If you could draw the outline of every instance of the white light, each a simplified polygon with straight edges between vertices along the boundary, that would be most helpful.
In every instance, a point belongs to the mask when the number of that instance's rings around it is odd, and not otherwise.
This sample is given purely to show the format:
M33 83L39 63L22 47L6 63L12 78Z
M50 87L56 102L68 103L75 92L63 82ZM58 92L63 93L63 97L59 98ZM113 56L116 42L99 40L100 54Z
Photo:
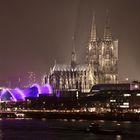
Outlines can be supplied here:
M127 105L125 106L129 105L129 102L124 102L123 105Z
M116 102L116 100L110 100L110 102Z
M134 84L134 88L137 89L140 87L136 84L135 86Z
M76 92L76 96L78 99L79 95L78 91L76 91Z
M120 105L120 108L129 108L129 106L124 105Z
M125 97L131 96L131 94L124 94Z
M140 96L140 93L137 93L136 96Z
M92 107L94 108L88 108L88 111L91 112L95 112L96 110L96 108Z
M125 78L126 81L130 80L128 79L130 78Z
M134 109L134 112L140 113L140 109Z
M92 48L91 45L89 45L89 52Z

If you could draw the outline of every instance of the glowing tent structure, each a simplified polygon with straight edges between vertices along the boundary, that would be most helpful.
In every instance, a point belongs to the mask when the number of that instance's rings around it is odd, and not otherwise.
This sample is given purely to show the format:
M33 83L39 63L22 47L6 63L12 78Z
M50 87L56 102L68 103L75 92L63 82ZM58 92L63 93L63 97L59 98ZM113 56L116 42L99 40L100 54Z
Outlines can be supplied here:
M17 101L21 100L24 101L26 97L38 97L40 93L41 94L46 94L51 95L52 91L52 87L49 85L40 86L37 84L35 84L30 87L26 89L21 89L17 88L13 89L3 88L0 94L0 100L3 101Z

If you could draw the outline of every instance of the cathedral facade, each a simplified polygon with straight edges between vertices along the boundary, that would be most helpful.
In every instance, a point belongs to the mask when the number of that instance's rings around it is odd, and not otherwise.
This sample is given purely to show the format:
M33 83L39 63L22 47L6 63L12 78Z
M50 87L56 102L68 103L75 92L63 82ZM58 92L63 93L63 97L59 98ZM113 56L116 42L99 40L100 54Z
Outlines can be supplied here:
M91 88L94 84L107 83L118 83L118 40L114 40L113 41L110 27L110 23L109 14L107 14L106 18L106 22L104 30L104 34L102 39L97 39L96 28L96 24L95 15L93 15L92 23L89 42L86 49L87 50L85 60L86 58L86 62L82 64L78 64L76 60L76 54L75 47L73 47L73 50L71 56L71 63L69 64L56 64L56 62L52 68L51 68L49 73L45 79L45 83L47 83L51 84L54 90L55 91L59 90L60 91L78 90L84 92L89 92Z

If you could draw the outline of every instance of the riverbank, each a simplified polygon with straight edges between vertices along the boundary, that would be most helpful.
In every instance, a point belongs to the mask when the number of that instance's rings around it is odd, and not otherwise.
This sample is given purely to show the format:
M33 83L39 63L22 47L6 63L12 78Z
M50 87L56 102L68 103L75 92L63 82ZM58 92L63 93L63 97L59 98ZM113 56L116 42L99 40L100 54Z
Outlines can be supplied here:
M39 118L56 119L77 119L94 120L114 120L131 121L140 121L140 114L136 113L68 113L58 112L60 113L56 112L46 112L48 113L40 112L26 112L25 115L25 117L32 118Z
M25 112L11 112L13 113L5 112L0 114L0 118L16 118L20 117L27 118L35 118L39 119L43 118L50 119L75 119L80 120L78 119L89 120L110 120L127 121L140 121L140 114L138 113L110 113L112 112L106 113L101 113L85 112L67 112L69 113L65 112L38 112L40 111L34 112L27 111Z
M18 139L23 140L47 140L45 139L52 140L59 140L57 139L66 140L76 139L85 140L89 140L93 139L98 140L96 139L105 140L131 140L131 139L135 140L139 140L140 134L139 132L140 128L140 122L123 121L119 121L119 126L121 130L123 130L124 135L113 135L105 134L107 135L99 134L95 134L85 131L88 126L93 122L92 120L70 120L64 119L59 120L47 119L21 119L12 118L8 119L0 119L0 139L10 140L14 140ZM117 125L118 121L101 121L97 120L99 121L94 121L95 122L99 123L100 127L104 129L112 129L116 128L116 123Z

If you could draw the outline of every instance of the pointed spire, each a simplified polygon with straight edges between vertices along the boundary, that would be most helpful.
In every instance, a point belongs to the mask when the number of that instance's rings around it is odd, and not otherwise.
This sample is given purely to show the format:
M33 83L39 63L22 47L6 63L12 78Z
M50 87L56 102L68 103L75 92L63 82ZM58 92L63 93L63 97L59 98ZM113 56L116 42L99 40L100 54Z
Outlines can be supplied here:
M72 44L73 49L72 47L72 53L76 53L75 44L75 39L73 35L72 38L73 46Z
M104 41L111 41L112 39L112 35L110 25L110 21L109 10L107 8L106 13L106 21L104 31Z
M71 60L71 64L73 67L76 63L76 55L75 44L75 40L73 35L72 39L73 43L72 48Z
M90 42L92 42L96 41L97 37L96 39L96 23L95 19L96 21L95 17L95 13L93 13L92 24L91 33Z
M56 60L54 60L54 66L56 66Z

